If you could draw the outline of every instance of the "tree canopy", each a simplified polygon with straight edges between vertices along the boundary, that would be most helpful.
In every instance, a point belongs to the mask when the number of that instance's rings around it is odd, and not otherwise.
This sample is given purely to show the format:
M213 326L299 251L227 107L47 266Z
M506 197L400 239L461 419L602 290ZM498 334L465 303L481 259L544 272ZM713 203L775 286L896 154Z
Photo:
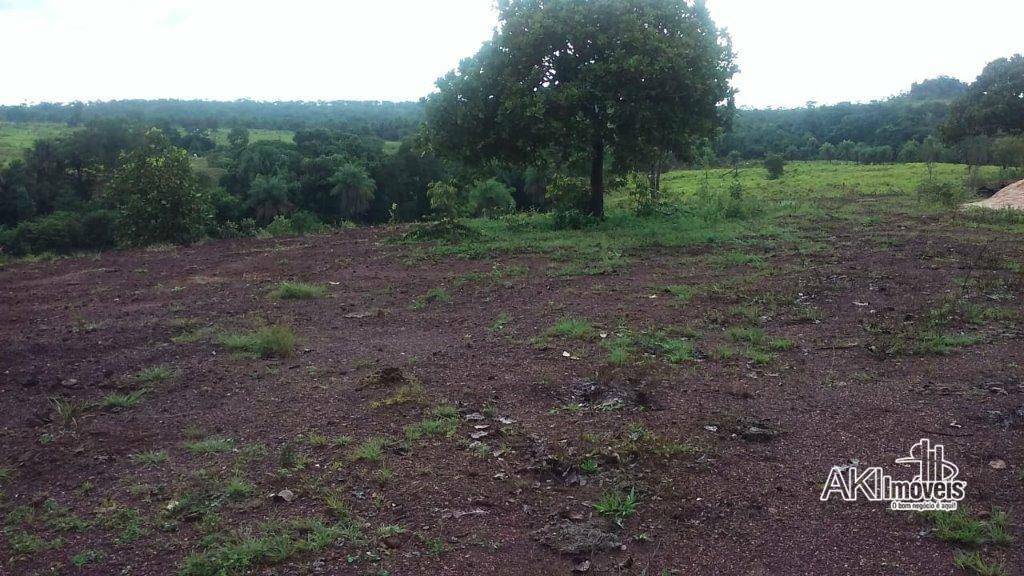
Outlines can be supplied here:
M522 164L545 162L556 165L589 164L590 184L589 213L602 217L606 154L614 171L635 167L666 151L685 154L697 138L710 137L723 122L733 92L729 82L735 71L730 39L715 26L702 2L694 4L680 0L500 0L499 25L491 41L437 82L438 91L427 98L427 137L438 152L473 166L495 161Z
M953 141L959 141L966 137L976 135L1017 134L1024 133L1024 55L1018 54L1008 58L1001 58L991 62L984 68L981 74L962 97L953 103L948 120L943 129L944 138Z

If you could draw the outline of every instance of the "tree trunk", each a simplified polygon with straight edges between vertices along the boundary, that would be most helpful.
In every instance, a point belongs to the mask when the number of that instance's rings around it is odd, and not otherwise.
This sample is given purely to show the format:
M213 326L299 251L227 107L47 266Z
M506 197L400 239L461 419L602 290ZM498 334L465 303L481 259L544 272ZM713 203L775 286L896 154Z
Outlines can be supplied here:
M600 219L604 219L604 144L603 137L599 136L595 136L592 146L591 157L591 172L590 179L591 195L588 209L590 214L595 217Z

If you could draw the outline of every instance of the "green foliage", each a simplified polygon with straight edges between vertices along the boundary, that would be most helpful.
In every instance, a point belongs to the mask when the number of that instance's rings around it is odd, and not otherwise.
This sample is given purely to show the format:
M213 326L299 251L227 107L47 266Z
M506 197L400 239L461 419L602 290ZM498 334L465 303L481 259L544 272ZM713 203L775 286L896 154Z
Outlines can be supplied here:
M130 457L134 463L144 466L157 466L164 463L168 460L168 455L166 451L148 451L132 454Z
M253 332L241 334L230 334L220 337L220 343L230 350L262 358L290 358L294 353L296 338L291 328L281 325L260 328Z
M592 337L595 332L593 327L587 320L579 318L573 318L564 318L548 329L547 335L552 336L581 339Z
M170 379L176 376L176 372L172 369L166 366L153 366L140 371L135 375L135 379L141 383L155 383Z
M590 166L591 188L585 211L599 218L604 216L603 194L606 151L611 153L613 169L647 162L663 151L686 153L695 137L710 136L721 120L720 107L733 93L728 83L735 70L729 39L716 28L703 4L694 5L678 0L653 0L639 4L605 1L597 2L510 0L499 5L499 26L492 40L437 82L438 91L426 101L427 137L440 153L473 165L495 159L523 163L544 158L573 159Z
M416 298L410 306L411 309L416 310L424 309L428 305L435 302L442 303L449 303L452 299L450 294L442 287L435 287L427 291L423 296Z
M364 167L353 162L346 162L337 168L330 180L333 185L331 189L331 196L336 205L336 213L343 218L354 218L364 215L369 209L374 198L376 188L376 184Z
M449 182L431 182L427 188L427 195L429 199L431 210L436 214L450 218L462 217L469 214L468 200L455 185Z
M976 547L984 544L1007 545L1014 541L1009 531L1009 516L1003 511L995 508L991 511L986 521L973 515L968 507L962 506L955 511L950 512L942 511L925 513L925 517L930 520L933 526L935 536L944 541Z
M321 298L326 295L326 287L320 285L301 282L292 282L286 281L278 284L271 294L273 298L290 300L297 299L314 299Z
M223 437L213 436L204 439L186 442L185 447L190 453L199 455L220 453L229 451L234 448L235 443L232 439Z
M264 228L264 232L268 235L274 237L281 237L320 233L326 229L326 227L315 214L305 211L297 211L288 216L281 215L275 216L273 220Z
M598 500L593 506L596 511L602 515L610 518L620 525L626 519L634 515L638 506L638 498L634 489L630 489L628 493L617 490L611 490L602 494Z
M133 407L139 403L148 390L143 389L127 393L111 393L104 397L100 402L100 407L118 410L125 409Z
M781 178L783 176L785 167L785 161L781 155L775 154L768 154L764 161L764 166L768 174L768 178L774 180Z
M297 556L323 550L339 541L358 542L363 539L357 524L345 522L329 525L318 519L297 519L284 522L265 523L257 530L241 530L223 537L211 539L203 551L193 554L186 558L184 564L179 572L179 576L241 576L251 573L261 567L277 565Z
M271 175L258 174L254 177L247 193L245 203L245 209L254 215L257 222L262 224L272 222L278 218L285 217L294 209L291 198L294 185L288 180L284 174L278 173Z
M146 145L125 154L108 187L108 195L118 212L119 237L123 242L136 245L190 242L200 238L212 217L212 205L206 192L200 189L190 167L187 151L170 146L157 135L152 135Z
M352 455L352 459L357 461L361 460L373 463L377 463L382 460L384 449L389 445L389 440L384 437L372 437L367 439L353 450Z
M1003 563L989 563L983 559L979 551L967 552L957 549L954 553L954 565L958 568L969 571L978 576L1009 576Z
M14 228L0 235L0 245L15 254L68 253L77 250L89 250L113 247L115 243L114 230L114 216L112 211L101 210L82 214L67 212L55 212L47 216L21 222Z
M490 179L476 182L470 189L468 195L468 205L472 215L480 217L497 217L513 212L515 208L515 202L512 196L513 189L494 179Z
M1024 92L1024 55L1017 54L1009 58L1001 58L988 63L976 80L962 97L955 101L951 107L947 121L942 130L944 137L956 141L972 135L982 134L991 135L1000 133L1019 134L1024 132L1024 100L1021 96Z

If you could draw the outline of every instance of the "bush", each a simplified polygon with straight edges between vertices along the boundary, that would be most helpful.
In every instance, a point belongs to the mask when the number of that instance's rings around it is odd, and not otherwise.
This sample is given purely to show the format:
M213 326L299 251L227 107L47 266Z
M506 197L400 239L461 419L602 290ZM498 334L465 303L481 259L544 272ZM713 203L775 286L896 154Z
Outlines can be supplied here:
M564 210L557 210L553 213L552 222L553 227L558 230L569 229L580 229L593 226L598 223L598 219L575 208Z
M917 193L919 196L948 208L955 207L965 200L964 190L950 182L940 182L931 178L918 186Z
M581 213L587 206L590 190L588 182L582 178L570 177L562 175L556 175L549 184L546 191L547 198L556 211L567 211L574 210Z
M121 166L116 170L109 185L108 192L118 212L119 238L126 243L138 245L161 243L181 243L193 241L201 237L212 218L213 209L209 196L200 188L191 170L187 153L181 149L170 146L158 136L147 135L150 140L147 144L122 156Z
M290 236L295 235L291 220L289 217L282 215L277 215L264 229L265 233L273 237Z
M328 227L314 214L307 211L299 211L289 216L279 215L274 218L263 230L268 236L277 237L312 234L323 232Z
M458 188L449 182L432 182L427 187L427 193L432 211L439 215L451 218L455 218L467 215L469 212L467 199L463 196Z
M773 180L778 179L784 174L785 162L782 156L775 154L768 154L764 161L764 166L768 173L768 178Z
M323 232L327 227L314 213L307 211L298 211L290 216L289 218L293 232L298 235L313 234Z
M513 189L494 179L479 181L469 190L468 200L471 211L474 216L493 217L504 215L513 212L516 206L512 195Z
M110 210L98 210L85 214L81 219L81 246L90 249L100 249L112 247L116 244L117 224L117 213Z
M81 246L82 228L80 216L69 212L56 212L47 216L23 222L13 229L4 234L5 249L16 255L21 255L46 252L67 253Z

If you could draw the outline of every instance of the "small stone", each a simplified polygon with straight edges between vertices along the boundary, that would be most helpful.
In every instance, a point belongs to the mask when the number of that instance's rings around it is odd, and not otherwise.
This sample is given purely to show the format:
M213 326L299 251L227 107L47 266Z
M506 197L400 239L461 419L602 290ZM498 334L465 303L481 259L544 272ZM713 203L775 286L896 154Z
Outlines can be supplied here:
M1000 459L996 459L989 462L989 467L995 470L1003 470L1007 468L1007 464L1004 460Z
M749 426L740 436L745 440L753 442L768 442L776 437L777 433L774 431L756 426Z

